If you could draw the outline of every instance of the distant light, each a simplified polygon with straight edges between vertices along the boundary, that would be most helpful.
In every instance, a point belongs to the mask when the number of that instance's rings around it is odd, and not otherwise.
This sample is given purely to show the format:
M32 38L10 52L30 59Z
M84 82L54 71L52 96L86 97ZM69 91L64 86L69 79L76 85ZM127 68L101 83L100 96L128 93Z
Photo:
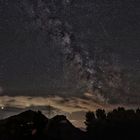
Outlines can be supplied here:
M2 105L1 109L3 110L4 108Z

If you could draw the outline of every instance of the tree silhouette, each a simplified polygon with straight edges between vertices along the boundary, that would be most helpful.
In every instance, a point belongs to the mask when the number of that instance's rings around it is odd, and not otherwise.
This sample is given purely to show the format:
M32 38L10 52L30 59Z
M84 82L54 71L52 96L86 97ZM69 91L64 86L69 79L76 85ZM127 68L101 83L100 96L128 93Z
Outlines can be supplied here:
M132 109L125 110L125 108L121 107L116 108L118 109L114 109L114 110L107 113L106 114L105 110L100 109L96 110L96 114L95 116L93 112L87 112L86 116L86 120L87 130L88 139L103 140L101 139L116 140L126 140L124 139L131 140L137 140L139 137L140 123L140 109L137 109L136 111Z
M106 115L105 110L99 109L97 110L96 111L96 115L97 119L101 120L105 120L106 119Z

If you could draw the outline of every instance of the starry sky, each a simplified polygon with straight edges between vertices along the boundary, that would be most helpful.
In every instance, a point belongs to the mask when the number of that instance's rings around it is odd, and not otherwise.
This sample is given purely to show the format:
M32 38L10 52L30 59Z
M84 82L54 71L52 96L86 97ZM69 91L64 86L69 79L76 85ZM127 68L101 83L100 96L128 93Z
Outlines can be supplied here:
M42 110L47 114L48 105L51 105L53 114L62 113L67 115L74 121L88 110L94 110L98 108L105 108L109 109L121 105L128 107L139 107L140 103L140 46L140 2L136 0L119 0L115 1L107 0L27 0L0 0L0 100L1 112L4 114L3 117L19 112L25 109L37 109Z

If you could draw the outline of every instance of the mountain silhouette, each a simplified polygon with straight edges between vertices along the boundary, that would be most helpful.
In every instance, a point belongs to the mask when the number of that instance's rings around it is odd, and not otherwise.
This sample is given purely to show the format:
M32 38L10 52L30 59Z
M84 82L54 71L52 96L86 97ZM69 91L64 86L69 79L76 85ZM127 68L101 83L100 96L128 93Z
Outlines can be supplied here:
M57 139L61 140L65 140L65 139L69 140L73 139L72 140L76 139L81 140L85 138L85 133L79 129L75 127L67 120L66 116L60 115L58 115L50 119L49 119L43 115L40 111L35 112L37 111L28 110L19 114L0 121L0 139L3 140L23 140L27 139L34 140L45 140L43 139L52 140L57 140Z
M48 132L47 135L48 139L58 140L57 139L59 138L63 140L67 139L68 140L80 140L84 139L85 135L84 132L77 128L72 125L73 124L69 122L71 121L67 120L67 118L63 115L58 115L49 120L48 126L47 129L46 133L47 132Z

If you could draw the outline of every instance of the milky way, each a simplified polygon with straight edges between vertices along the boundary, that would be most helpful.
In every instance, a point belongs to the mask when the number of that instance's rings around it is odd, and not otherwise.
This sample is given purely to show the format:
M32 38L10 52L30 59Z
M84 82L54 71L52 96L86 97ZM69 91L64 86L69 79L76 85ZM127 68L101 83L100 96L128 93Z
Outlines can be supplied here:
M34 106L48 106L48 99L52 102L52 106L54 109L57 105L61 105L56 110L67 112L86 110L102 107L111 108L111 106L125 105L126 106L139 106L140 102L139 88L140 78L140 58L139 39L140 35L138 31L140 28L139 23L140 19L138 14L139 12L138 2L124 1L119 0L115 2L106 0L97 1L71 0L25 0L21 1L17 0L12 1L8 0L4 1L0 0L0 83L0 92L1 98L0 103L2 107L4 106L18 108L26 108ZM45 98L41 104L35 104L35 101L41 100ZM68 106L63 109L63 106L68 100ZM30 100L31 97L33 104L28 104ZM59 104L57 99L63 99ZM22 101L27 104L23 107ZM76 108L75 101L79 103ZM21 101L21 105L18 101L19 97ZM87 105L88 100L89 104Z

